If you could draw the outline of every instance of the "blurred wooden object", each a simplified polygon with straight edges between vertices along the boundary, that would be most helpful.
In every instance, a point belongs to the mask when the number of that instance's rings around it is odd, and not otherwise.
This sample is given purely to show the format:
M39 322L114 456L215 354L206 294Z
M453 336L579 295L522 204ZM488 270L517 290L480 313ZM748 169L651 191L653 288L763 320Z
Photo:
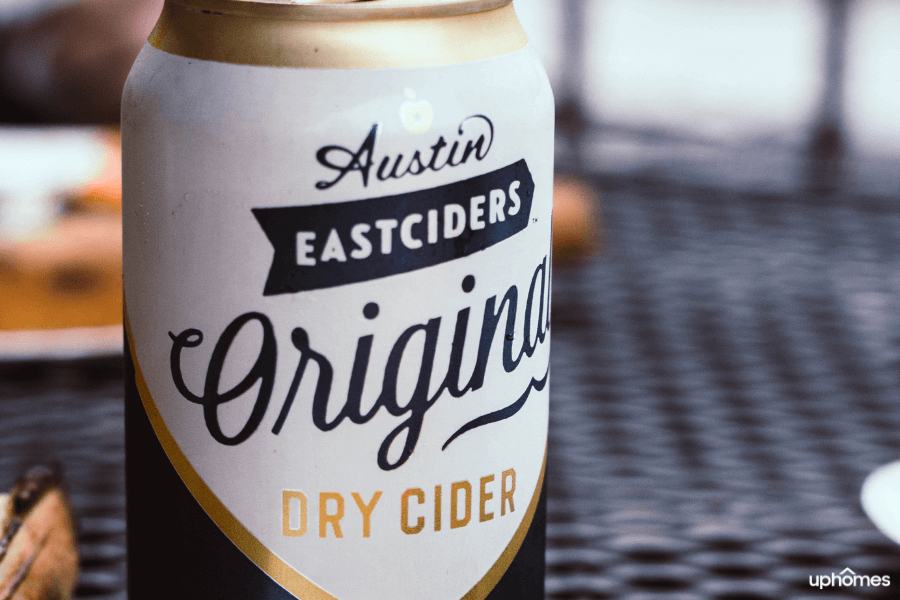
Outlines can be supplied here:
M121 153L118 133L100 132L98 136L106 149L106 157L96 175L80 188L71 190L59 219L28 239L4 244L0 239L0 330L55 329L121 324L122 311L121 238Z
M118 215L89 214L62 220L55 226L34 239L18 244L2 255L0 267L0 329L33 329L91 327L120 323L122 317L121 220Z
M573 263L588 259L598 251L602 244L602 226L600 216L600 197L588 181L578 177L565 175L557 175L554 182L553 237L553 260L555 265Z
M57 475L48 469L38 468L31 471L16 485L9 496L0 496L0 509L2 533L0 537L0 600L68 600L74 592L78 574L78 554L71 511Z

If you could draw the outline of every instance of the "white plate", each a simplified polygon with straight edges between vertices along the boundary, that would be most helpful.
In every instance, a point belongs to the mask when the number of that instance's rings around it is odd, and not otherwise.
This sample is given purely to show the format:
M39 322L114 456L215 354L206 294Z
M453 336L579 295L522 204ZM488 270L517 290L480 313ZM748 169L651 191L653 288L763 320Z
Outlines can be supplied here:
M123 330L121 324L111 326L38 330L0 330L0 362L7 362L37 360L73 360L78 359L122 356L123 350Z
M873 522L883 533L894 541L900 544L900 460L876 469L864 482L861 493L861 500L863 508Z
M51 224L57 217L62 207L61 199L70 191L85 185L100 174L107 160L108 150L104 143L102 129L83 126L61 127L14 127L2 126L0 130L0 243L23 241Z

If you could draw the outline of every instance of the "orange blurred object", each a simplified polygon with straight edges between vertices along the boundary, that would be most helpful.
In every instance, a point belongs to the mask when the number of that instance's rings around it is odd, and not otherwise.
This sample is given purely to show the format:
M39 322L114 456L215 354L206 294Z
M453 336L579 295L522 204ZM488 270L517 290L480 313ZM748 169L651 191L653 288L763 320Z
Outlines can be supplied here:
M588 259L596 253L602 244L602 229L600 217L600 196L589 183L583 179L573 176L557 175L554 182L553 217L553 256L554 264L564 264L577 262Z
M62 329L114 325L122 323L121 156L119 135L115 133L97 133L104 147L102 166L90 180L72 190L61 200L65 205L57 219L26 239L3 243L0 239L0 330L23 330Z
M0 259L0 325L0 329L37 329L102 326L120 323L122 316L121 233L120 215L97 213L63 219L55 226L33 239L16 245Z
M122 169L121 142L120 132L116 129L100 130L95 136L104 148L104 160L98 173L86 185L74 192L73 199L77 201L81 200L98 208L117 211L121 211Z

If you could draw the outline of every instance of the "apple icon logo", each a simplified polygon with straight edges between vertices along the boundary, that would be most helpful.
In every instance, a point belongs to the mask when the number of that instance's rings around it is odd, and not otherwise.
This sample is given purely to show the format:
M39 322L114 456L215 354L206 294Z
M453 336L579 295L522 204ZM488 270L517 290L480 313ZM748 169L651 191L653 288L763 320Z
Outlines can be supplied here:
M431 104L426 100L417 100L415 91L410 88L405 88L404 93L407 99L400 107L400 118L407 130L415 134L427 132L433 120L433 109Z

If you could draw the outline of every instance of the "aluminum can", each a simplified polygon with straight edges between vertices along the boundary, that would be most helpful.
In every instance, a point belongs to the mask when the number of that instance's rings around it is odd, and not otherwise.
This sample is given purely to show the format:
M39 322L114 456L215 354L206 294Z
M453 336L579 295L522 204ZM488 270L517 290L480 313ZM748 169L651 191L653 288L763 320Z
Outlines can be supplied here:
M335 1L169 0L127 81L122 108L128 550L130 599L535 600L544 598L545 478L548 408L553 99L546 76L508 0L405 0Z

